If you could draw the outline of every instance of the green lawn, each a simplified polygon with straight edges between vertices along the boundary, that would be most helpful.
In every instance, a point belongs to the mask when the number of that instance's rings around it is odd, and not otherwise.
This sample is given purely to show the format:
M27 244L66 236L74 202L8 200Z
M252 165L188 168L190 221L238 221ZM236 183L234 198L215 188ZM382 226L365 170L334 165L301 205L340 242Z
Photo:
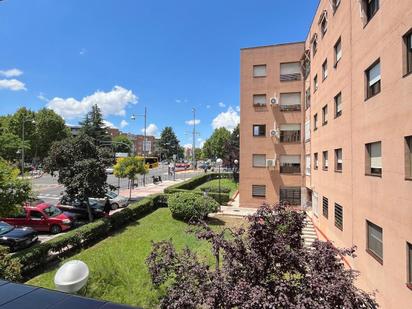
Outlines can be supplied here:
M213 260L210 254L208 243L199 241L192 235L186 233L187 224L173 219L168 208L161 208L128 227L123 231L112 237L107 238L96 245L70 258L83 260L90 268L90 278L87 286L79 294L89 297L148 308L156 307L161 293L152 287L145 260L151 250L151 241L157 241L171 239L178 249L188 246L202 256L211 264ZM54 288L53 279L57 269L52 269L26 283L52 289ZM230 226L239 225L239 219L226 222Z
M221 179L221 186L224 187L229 187L230 189L229 195L231 199L233 195L238 189L238 185L234 180L230 179ZM214 179L214 180L209 181L195 188L195 190L199 190L203 187L208 187L210 186L215 187L217 188L219 184L219 180L218 179Z

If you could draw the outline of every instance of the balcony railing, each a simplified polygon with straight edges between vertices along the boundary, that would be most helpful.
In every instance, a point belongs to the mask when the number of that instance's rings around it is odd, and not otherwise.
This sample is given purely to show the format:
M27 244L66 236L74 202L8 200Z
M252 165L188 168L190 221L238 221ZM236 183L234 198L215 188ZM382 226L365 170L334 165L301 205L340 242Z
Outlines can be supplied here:
M300 131L280 131L280 142L287 143L295 143L300 142Z
M301 170L300 164L295 164L291 165L287 164L289 165L281 165L280 168L280 173L291 174L298 174L302 171Z
M301 73L292 73L290 74L281 74L280 77L280 81L297 81L301 80Z
M297 104L293 105L280 105L280 110L283 111L299 111L301 110L301 106L300 104Z

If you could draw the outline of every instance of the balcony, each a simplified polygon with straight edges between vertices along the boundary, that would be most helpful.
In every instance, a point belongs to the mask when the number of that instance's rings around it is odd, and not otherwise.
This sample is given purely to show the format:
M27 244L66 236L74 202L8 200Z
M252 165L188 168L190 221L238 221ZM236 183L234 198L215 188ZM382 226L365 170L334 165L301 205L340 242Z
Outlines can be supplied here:
M296 131L282 131L281 129L280 134L280 142L283 143L299 143L301 139L300 132L300 130Z
M301 111L301 105L299 104L295 104L293 105L280 105L280 110L283 111Z
M281 74L280 77L280 81L297 81L301 80L301 73L292 73L290 74Z
M280 173L287 174L299 174L301 173L301 169L300 164L285 164L280 166Z

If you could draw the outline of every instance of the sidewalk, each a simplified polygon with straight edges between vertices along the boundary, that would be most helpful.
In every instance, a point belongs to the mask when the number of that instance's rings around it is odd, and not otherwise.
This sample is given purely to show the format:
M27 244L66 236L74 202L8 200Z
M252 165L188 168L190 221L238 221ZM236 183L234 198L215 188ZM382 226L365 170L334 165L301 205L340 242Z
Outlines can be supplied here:
M217 215L230 216L243 217L251 215L255 213L257 209L255 208L246 208L242 207L241 209L239 206L239 194L237 194L230 206L222 206L220 207L220 211L214 214L208 215L212 217Z
M149 184L144 187L142 186L132 189L131 196L132 200L138 200L144 197L148 196L152 194L163 193L165 188L183 181L182 179L177 179L176 181L166 180L159 184ZM122 196L129 197L129 189L124 189L120 190L120 195Z

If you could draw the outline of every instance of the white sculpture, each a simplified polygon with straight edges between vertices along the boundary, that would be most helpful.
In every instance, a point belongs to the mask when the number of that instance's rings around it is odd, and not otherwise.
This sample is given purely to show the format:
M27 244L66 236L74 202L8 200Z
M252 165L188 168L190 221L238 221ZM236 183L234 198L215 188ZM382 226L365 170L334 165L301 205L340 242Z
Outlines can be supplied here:
M70 293L74 293L78 291L86 285L89 275L89 269L87 265L83 262L79 260L73 260L68 262L67 262L60 267L56 273L54 278L54 282L57 289L62 292Z

